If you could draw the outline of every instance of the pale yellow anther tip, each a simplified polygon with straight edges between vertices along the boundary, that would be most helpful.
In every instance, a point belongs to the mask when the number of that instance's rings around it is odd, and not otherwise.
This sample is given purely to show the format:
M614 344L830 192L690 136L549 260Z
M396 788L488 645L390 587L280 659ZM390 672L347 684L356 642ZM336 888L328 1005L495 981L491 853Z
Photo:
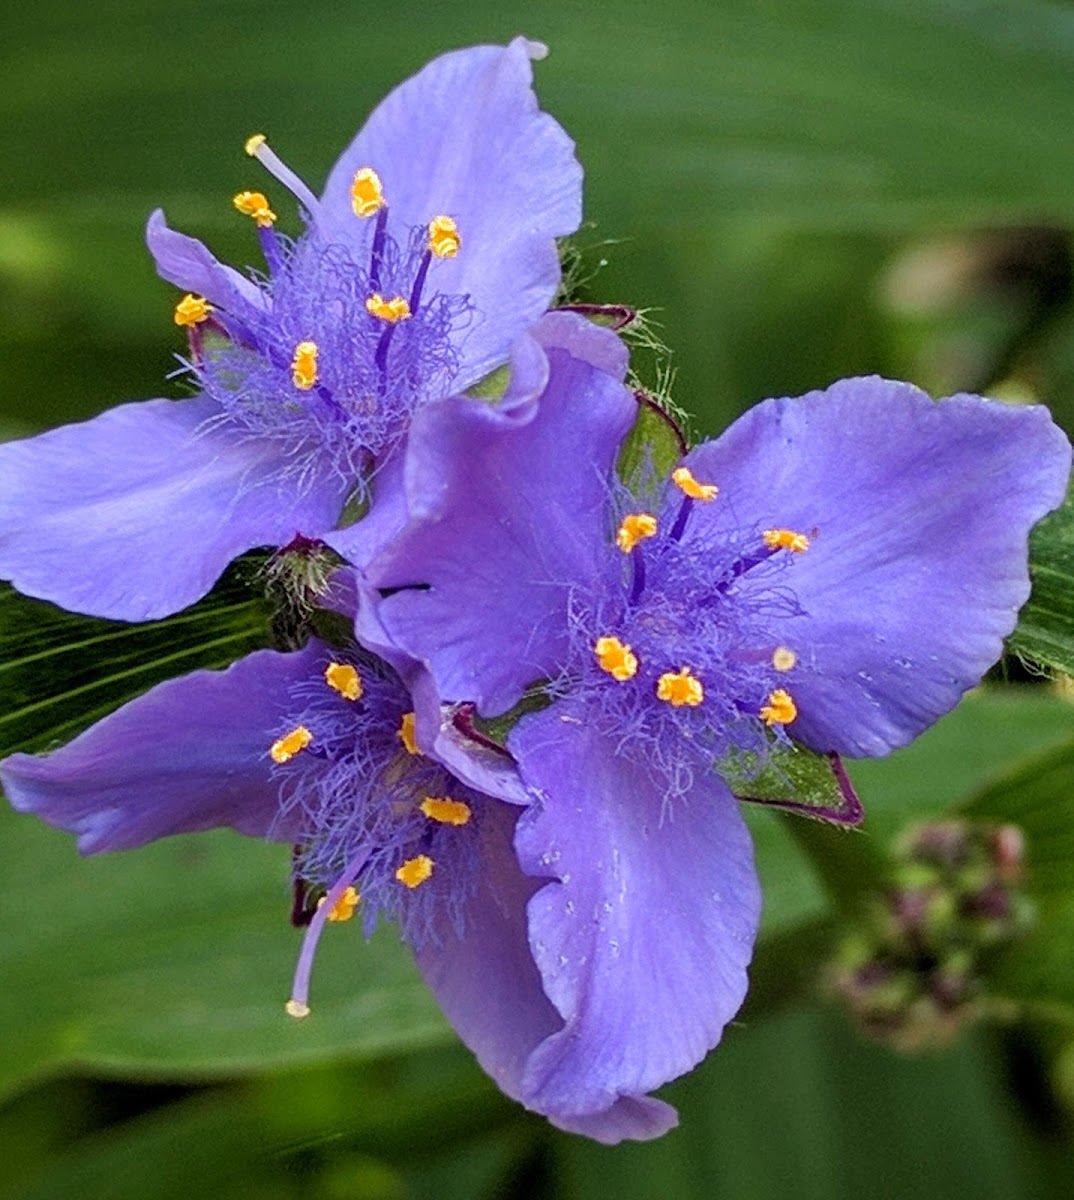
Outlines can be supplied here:
M270 748L270 756L274 762L281 765L289 761L308 746L313 740L313 736L309 729L304 726L299 725L282 737L276 740Z
M432 876L435 864L431 858L425 855L418 855L404 862L395 872L395 879L409 889L413 889L424 883Z
M774 651L772 657L772 664L775 670L781 672L785 672L794 668L798 659L796 652L789 648L784 646L779 646Z
M420 755L421 753L416 741L416 718L414 712L408 712L403 714L397 735L402 742L408 754L413 755Z
M332 662L325 667L324 677L327 686L349 701L356 701L363 695L363 685L357 669L351 664Z
M377 172L372 168L367 166L356 171L351 184L351 194L352 210L359 218L367 218L376 214L386 203L380 178Z
M810 547L810 539L807 535L785 528L764 529L762 536L766 546L771 549L785 549L795 553L805 552Z
M395 324L412 316L408 301L403 296L396 296L390 299L386 299L379 293L373 293L367 298L365 308L370 315L389 324Z
M687 497L705 503L709 502L716 498L719 488L714 484L702 484L697 481L689 468L679 467L672 474L672 480Z
M428 226L428 248L432 255L439 258L453 258L457 256L461 245L461 241L456 222L450 217L443 214L433 219Z
M244 150L247 155L251 157L255 157L258 151L267 141L265 134L257 133L249 137L244 144Z
M624 553L630 553L638 543L645 539L655 536L657 529L657 521L654 515L644 513L633 513L625 516L622 521L616 536L616 545Z
M285 1003L285 1013L293 1019L300 1020L304 1019L310 1015L311 1010L309 1006L302 1002L291 999Z
M618 681L624 682L634 677L638 669L638 660L630 646L614 636L604 636L597 639L593 648L599 667Z
M797 706L788 692L783 689L776 689L768 696L768 703L762 707L759 714L762 720L769 726L790 724L795 720L798 714Z
M704 700L704 688L702 682L691 672L690 668L685 666L678 672L666 672L658 679L656 692L657 698L675 707L698 707Z

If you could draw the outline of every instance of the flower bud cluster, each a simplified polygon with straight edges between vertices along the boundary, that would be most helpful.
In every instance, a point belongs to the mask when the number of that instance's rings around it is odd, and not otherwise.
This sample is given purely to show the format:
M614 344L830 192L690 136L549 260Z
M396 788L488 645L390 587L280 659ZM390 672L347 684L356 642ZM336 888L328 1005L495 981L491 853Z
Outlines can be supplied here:
M1024 934L1035 920L1032 904L1019 887L1024 871L1025 840L1019 827L953 819L922 825L910 831L897 848L889 885L870 901L864 923L844 940L829 976L832 989L867 1034L908 1052L944 1043L984 1010L988 972L995 950Z

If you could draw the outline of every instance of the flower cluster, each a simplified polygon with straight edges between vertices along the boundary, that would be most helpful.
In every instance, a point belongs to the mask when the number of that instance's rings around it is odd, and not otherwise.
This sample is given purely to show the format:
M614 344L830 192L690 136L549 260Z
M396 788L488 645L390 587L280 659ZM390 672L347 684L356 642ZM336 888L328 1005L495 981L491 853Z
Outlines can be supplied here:
M450 1020L503 1090L560 1127L607 1142L658 1136L676 1123L674 1110L648 1093L692 1067L716 1044L743 1000L762 903L747 830L724 768L803 752L875 756L907 742L955 704L997 657L1028 593L1027 532L1065 493L1072 451L1045 411L960 395L937 403L910 385L866 377L755 407L723 434L666 463L653 445L620 474L640 413L622 340L581 311L550 310L560 279L555 240L580 222L580 170L565 132L536 106L529 65L542 49L519 38L506 47L477 47L438 58L380 105L315 195L256 134L245 148L297 200L305 231L293 239L279 232L278 200L251 189L233 199L257 229L264 265L244 276L153 214L147 237L161 275L182 289L173 317L190 339L179 369L195 396L122 406L87 423L0 447L0 573L26 592L90 614L137 621L177 611L203 594L234 555L254 547L320 555L315 603L348 630L334 642L304 627L300 641L158 685L45 757L14 753L0 767L10 803L76 835L84 854L131 848L171 834L224 826L293 846L294 923L305 929L287 1013L309 1017L311 964L324 926L359 915L368 934L383 916L394 921Z

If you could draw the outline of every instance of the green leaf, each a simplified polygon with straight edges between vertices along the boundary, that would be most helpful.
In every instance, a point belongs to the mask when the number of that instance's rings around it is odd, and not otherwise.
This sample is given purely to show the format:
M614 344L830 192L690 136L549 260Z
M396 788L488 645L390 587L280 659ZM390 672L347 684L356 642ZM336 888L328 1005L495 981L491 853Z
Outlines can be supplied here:
M1010 649L1043 666L1074 674L1074 492L1061 507L1038 524L1030 537L1030 573L1032 584L1031 596L1021 613L1019 623L1009 640Z
M0 805L0 842L4 846L5 876L0 898L0 979L1 1095L35 1079L72 1068L151 1079L229 1077L270 1067L376 1055L445 1040L451 1033L393 930L384 930L366 945L356 922L330 927L319 950L308 1019L295 1022L283 1012L303 931L290 928L289 849L222 831L166 839L140 850L80 860L70 837Z
M207 597L191 608L162 620L139 625L88 618L24 596L7 585L0 585L0 686L6 701L0 716L0 756L19 750L40 750L62 742L160 681L197 669L222 667L269 642L269 611L262 588L257 591L250 582L255 569L249 559L235 564Z
M1074 1025L1074 802L1074 739L1046 752L979 790L965 805L964 814L977 818L1012 823L1020 827L1026 837L1026 875L1024 887L1036 906L1037 922L1025 938L1005 950L993 977L992 991L1025 1004L1030 1013L1057 1017Z
M1041 1164L1029 1155L1025 1130L983 1038L972 1038L933 1056L894 1056L887 1048L865 1043L836 1013L798 1009L773 1020L730 1025L719 1048L696 1070L660 1093L680 1110L681 1128L667 1137L649 1144L626 1143L608 1150L579 1138L557 1140L556 1199L565 1200L610 1196L620 1200L787 1200L859 1200L864 1196L933 1199L961 1196L990 1200L1047 1195Z

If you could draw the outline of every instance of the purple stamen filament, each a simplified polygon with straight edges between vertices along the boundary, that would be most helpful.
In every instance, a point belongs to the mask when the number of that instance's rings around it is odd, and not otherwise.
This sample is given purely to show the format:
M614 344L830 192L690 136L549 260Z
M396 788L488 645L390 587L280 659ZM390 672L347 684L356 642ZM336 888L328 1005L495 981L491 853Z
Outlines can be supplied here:
M680 540L685 530L686 524L693 507L694 502L692 498L688 496L684 496L670 534L670 540L677 542Z
M273 227L269 226L258 226L258 237L267 266L271 275L276 276L282 271L284 265L282 249L278 238Z
M364 846L348 863L343 872L329 890L323 901L314 913L304 936L294 976L291 997L286 1007L289 1014L295 1017L302 1017L309 1014L308 1000L310 980L317 947L321 933L330 914L347 889L351 886L368 860L370 850Z
M638 602L645 585L645 573L644 562L640 546L636 546L631 552L631 559L633 571L633 576L630 597L630 604Z
M383 204L378 210L376 214L370 266L370 292L380 292L380 278L386 234L388 206Z

